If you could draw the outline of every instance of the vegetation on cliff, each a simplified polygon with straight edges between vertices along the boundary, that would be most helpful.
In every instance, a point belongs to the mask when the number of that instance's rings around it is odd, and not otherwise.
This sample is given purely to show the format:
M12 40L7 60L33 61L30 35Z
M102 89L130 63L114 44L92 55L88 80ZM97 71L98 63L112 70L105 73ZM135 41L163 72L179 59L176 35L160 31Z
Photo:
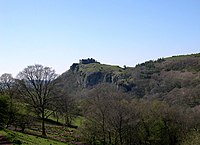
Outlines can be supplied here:
M103 64L93 59L84 59L79 62L72 65L69 70L57 77L56 73L51 68L40 65L35 65L29 66L19 73L18 78L13 78L11 74L3 74L0 78L0 126L3 130L0 133L5 135L11 143L25 144L30 141L34 144L42 143L46 144L50 143L59 144L80 144L103 145L176 145L199 144L200 116L200 101L199 97L200 91L200 54L184 55L165 58L161 58L155 61L151 60L137 65L134 67L122 67ZM37 141L33 141L35 137Z

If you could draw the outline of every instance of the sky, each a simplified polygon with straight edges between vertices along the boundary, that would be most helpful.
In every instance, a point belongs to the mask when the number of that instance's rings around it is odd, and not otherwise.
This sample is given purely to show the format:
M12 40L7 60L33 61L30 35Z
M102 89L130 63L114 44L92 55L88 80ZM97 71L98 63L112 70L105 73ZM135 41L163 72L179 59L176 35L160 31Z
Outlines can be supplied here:
M14 77L28 65L40 64L51 67L59 74L67 71L72 64L77 62L81 59L86 58L93 58L105 64L133 66L140 63L150 60L155 60L162 57L166 57L176 55L196 53L200 53L200 0L0 0L0 75L4 73L11 73Z

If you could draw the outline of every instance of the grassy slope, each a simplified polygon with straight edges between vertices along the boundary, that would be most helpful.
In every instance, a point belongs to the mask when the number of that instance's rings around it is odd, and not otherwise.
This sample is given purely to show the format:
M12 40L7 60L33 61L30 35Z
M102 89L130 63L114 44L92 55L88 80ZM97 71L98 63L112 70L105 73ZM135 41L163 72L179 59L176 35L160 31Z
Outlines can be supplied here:
M195 53L197 54L190 54L184 55L180 55L169 57L163 58L166 60L172 59L177 60L175 59L179 59L183 58L181 59L185 58L198 57L200 57L200 53Z
M92 63L90 64L85 65L81 64L79 70L79 71L84 72L96 72L100 71L105 72L112 72L116 73L121 72L124 70L118 66L115 66L103 64Z
M6 136L9 140L9 141L14 142L21 141L22 143L22 145L51 145L49 144L54 145L68 145L65 143L56 141L49 139L47 139L31 135L29 135L18 132L7 130L1 130L0 133L1 134Z

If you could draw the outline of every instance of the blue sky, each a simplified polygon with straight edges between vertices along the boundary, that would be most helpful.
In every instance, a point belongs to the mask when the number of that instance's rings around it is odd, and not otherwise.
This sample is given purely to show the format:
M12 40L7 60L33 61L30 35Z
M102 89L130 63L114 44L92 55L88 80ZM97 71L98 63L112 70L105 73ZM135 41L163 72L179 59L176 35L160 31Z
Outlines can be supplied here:
M0 74L5 73L11 73L15 76L19 72L28 65L39 64L52 67L60 74L67 70L73 62L77 62L82 58L94 58L103 63L108 64L134 66L139 63L152 59L181 54L199 53L200 47L200 0L0 0Z

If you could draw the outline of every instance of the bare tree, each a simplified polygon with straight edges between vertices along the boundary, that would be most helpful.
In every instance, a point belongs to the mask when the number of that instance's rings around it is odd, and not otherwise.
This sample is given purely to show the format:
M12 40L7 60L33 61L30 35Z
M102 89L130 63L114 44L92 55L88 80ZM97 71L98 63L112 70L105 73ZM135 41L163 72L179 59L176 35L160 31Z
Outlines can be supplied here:
M10 98L12 102L12 99L14 92L15 81L11 74L7 73L5 73L1 75L0 80L0 89L1 93L10 97Z
M125 130L129 120L129 114L130 110L127 105L129 104L129 96L125 94L116 88L116 87L109 84L100 84L95 88L91 90L88 94L88 99L85 100L83 107L84 110L83 113L85 115L85 119L86 119L83 133L86 140L87 140L91 143L89 144L94 144L99 141L104 145L109 144L125 144L124 138ZM87 136L84 135L87 134Z
M77 108L74 97L72 95L64 94L63 92L63 95L59 96L59 101L58 99L57 104L58 112L60 112L60 114L64 116L65 121L65 125L69 126L73 125L71 124L73 119L76 115L77 111Z
M42 120L42 135L46 137L45 126L45 119L53 112L49 109L51 109L54 96L52 95L55 84L55 80L57 76L54 69L53 71L51 68L36 64L37 65L33 65L29 66L19 73L17 77L19 80L18 79L19 85L19 91L21 95L29 105L33 108L35 112Z
M85 102L84 107L83 105L84 113L85 117L87 120L84 130L85 130L84 134L88 132L89 139L90 144L95 144L96 140L98 140L104 145L106 144L107 140L107 136L108 132L107 127L107 120L109 113L109 108L112 97L112 93L113 86L111 86L107 84L100 84L95 88L91 90L88 94L88 98Z

